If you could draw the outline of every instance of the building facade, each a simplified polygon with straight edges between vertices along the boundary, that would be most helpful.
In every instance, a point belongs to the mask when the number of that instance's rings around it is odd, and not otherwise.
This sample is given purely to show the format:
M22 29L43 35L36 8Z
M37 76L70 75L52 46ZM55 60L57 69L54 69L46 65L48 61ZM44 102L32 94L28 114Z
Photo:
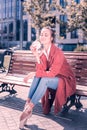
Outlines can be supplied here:
M20 16L22 16L21 12L22 14L21 9L21 0L0 0L0 48L8 48L12 46L14 46L18 44L20 44L20 40L22 43L22 39L23 41L27 41L27 20L24 20L23 22L24 30L23 32L21 28L22 22L22 17Z
M8 48L12 46L18 45L18 43L21 47L26 49L27 43L31 44L31 41L34 41L36 38L36 34L35 29L31 27L31 19L29 15L23 13L22 4L22 0L0 0L0 48ZM60 45L62 47L61 45L63 45L65 46L65 50L73 50L76 46L78 42L79 41L83 42L81 37L79 37L78 32L76 29L75 31L68 33L66 33L66 26L60 24L60 25L56 23L55 30L56 28L56 32L58 35L56 37L56 43ZM62 21L65 22L67 22L67 19L65 15L59 14L56 17ZM65 0L58 0L58 4L60 4L64 9L65 7ZM74 0L78 3L81 1L79 0ZM48 0L50 3L51 5L52 1L52 0ZM64 39L60 38L63 37L64 37Z
M5 48L4 47L6 46L7 48L9 46L9 42L15 41L16 39L16 32L15 34L16 30L16 10L15 12L16 8L16 4L15 0L0 0L0 41L1 47Z

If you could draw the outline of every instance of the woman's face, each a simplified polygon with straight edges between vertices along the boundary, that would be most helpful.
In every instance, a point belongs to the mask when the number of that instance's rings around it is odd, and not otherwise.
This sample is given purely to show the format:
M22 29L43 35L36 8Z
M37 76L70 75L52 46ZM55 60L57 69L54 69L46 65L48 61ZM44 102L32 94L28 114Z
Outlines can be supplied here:
M51 44L52 43L52 39L53 39L51 35L51 30L46 28L43 28L41 31L40 38L40 42L44 45Z

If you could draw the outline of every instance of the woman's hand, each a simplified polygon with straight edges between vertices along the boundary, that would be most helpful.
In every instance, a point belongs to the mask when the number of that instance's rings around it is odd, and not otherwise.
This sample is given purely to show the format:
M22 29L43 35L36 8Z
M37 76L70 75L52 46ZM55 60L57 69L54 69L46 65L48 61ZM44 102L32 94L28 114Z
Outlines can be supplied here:
M34 41L30 47L30 49L35 57L36 57L38 63L40 63L40 56L42 55L43 51L41 50L39 50L41 46L40 41L39 43L36 39L36 41Z
M27 83L29 79L33 78L35 76L35 72L30 72L26 77L25 76L23 81L26 83Z
M36 47L36 46L31 45L30 48L30 49L32 52L34 56L38 56L38 51Z

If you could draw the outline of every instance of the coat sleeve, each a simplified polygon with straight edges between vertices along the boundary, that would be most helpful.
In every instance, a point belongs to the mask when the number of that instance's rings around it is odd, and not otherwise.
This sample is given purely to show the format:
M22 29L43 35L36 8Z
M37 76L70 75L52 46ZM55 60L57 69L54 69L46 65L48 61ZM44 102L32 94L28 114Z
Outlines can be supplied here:
M54 77L58 75L63 64L64 60L64 56L60 51L59 55L58 53L55 53L51 60L53 60L50 62L52 62L48 71L47 71L43 69L41 69L41 67L38 68L36 72L36 76L39 77Z
M44 54L42 54L40 58L40 63L36 63L36 71L41 70L42 71L46 71L47 67L47 60Z

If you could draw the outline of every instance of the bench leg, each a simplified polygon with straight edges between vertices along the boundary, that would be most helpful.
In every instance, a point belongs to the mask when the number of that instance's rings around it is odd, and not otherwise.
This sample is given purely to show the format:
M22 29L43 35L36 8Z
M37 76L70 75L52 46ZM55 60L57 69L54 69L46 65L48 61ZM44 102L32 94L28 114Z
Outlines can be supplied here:
M12 84L3 83L0 85L1 89L0 93L5 92L9 92L11 95L17 93L15 89L14 91L14 86L16 85Z
M73 94L75 95L73 95L68 98L66 103L65 103L61 112L62 114L66 114L72 106L74 106L78 109L82 108L83 105L81 104L80 100L81 96L77 95Z
M67 99L67 101L63 106L63 108L61 112L63 114L67 114L67 113L72 106L75 105L75 94L71 96Z
M0 69L2 72L6 72L5 67L1 67Z
M80 101L81 97L80 95L76 95L75 102L75 107L78 109L82 108L83 105L82 104Z

